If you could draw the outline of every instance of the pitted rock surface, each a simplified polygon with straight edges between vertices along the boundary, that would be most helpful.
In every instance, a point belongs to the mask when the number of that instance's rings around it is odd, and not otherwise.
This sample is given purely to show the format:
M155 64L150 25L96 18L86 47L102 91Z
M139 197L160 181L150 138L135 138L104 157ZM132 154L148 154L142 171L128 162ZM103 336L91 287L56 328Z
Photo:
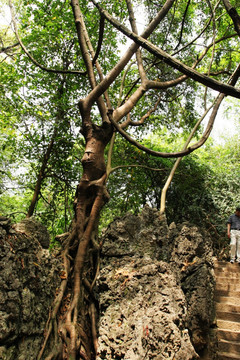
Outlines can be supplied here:
M101 271L99 281L101 312L99 327L99 359L129 359L133 360L144 359L168 359L185 360L197 358L189 337L188 331L185 326L186 320L186 305L184 295L181 289L176 283L175 277L171 270L169 265L161 261L152 261L151 257L144 256L143 258L129 257L115 261Z
M27 218L18 223L13 225L13 227L16 231L24 234L28 236L33 237L40 243L43 248L48 249L49 247L50 241L50 237L46 227L37 220L31 217L32 218Z
M99 354L97 359L154 360L216 359L216 342L215 333L211 330L214 326L214 283L211 242L206 234L202 235L196 227L192 227L187 224L177 226L172 223L168 228L165 219L160 220L157 210L145 207L140 215L127 215L110 224L103 237L102 265L98 281L98 289L100 308L99 331Z
M18 232L10 227L10 221L3 223L0 218L0 316L0 359L5 360L35 360L40 349L43 339L43 333L49 314L49 310L55 295L56 288L60 283L59 271L60 267L59 260L53 257L48 250L43 249L34 233L28 235L24 232Z
M111 223L102 238L103 243L101 267L95 292L99 302L100 315L98 320L99 348L97 359L111 360L116 359L121 360L190 360L197 359L216 360L216 345L214 329L214 284L211 241L200 229L186 224L168 226L165 219L160 220L158 210L145 207L139 216L129 214ZM9 219L0 216L0 360L35 360L42 344L44 328L49 315L49 310L61 281L59 274L62 269L61 261L50 254L48 250L43 248L39 241L44 232L32 229L28 230L23 226L12 228ZM48 243L49 237L43 240L43 245Z

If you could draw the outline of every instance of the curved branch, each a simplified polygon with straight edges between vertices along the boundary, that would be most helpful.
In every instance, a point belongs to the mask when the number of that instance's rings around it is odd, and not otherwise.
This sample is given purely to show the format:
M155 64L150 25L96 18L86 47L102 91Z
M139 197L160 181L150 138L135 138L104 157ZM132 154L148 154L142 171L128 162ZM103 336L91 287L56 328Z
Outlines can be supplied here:
M78 75L86 75L86 71L70 70L54 69L48 68L39 63L36 59L32 56L24 45L19 36L19 35L15 18L12 2L13 1L9 0L9 5L11 13L14 29L15 34L19 43L21 47L24 52L33 63L42 70L43 70L50 73L71 74Z
M74 16L76 28L77 32L78 40L84 61L87 69L88 78L92 89L96 89L98 87L94 71L92 59L93 59L95 55L85 24L78 0L71 0L71 4ZM105 92L103 92L96 99L101 116L104 122L108 122L106 106L105 105L102 97L100 96ZM89 107L87 105L84 109L84 100L79 105L82 116L85 120L86 116L86 112L84 115L84 110ZM96 59L96 65L98 73L101 80L102 76L102 73L99 65ZM108 106L110 106L110 101L108 98L107 94L105 94L107 101Z
M161 100L161 95L160 95L157 100L157 101L154 106L153 108L149 109L147 113L141 117L140 121L136 122L131 121L130 124L136 126L143 124L145 120L146 119L154 112L155 112Z
M205 130L200 140L191 146L181 151L172 153L168 153L155 151L148 148L139 143L135 140L130 137L113 118L113 116L111 116L111 112L109 112L109 118L113 125L122 136L129 142L141 150L151 155L158 157L169 158L186 156L200 147L204 144L210 135L217 112L222 101L225 96L226 95L222 93L217 96L215 105L206 129ZM229 81L230 84L234 86L240 76L240 63Z
M153 108L149 109L141 118L139 121L132 121L130 117L130 114L128 114L128 119L123 123L121 123L121 125L122 129L126 128L128 125L135 126L142 126L140 125L144 124L145 119L147 119L155 110L156 112L157 107L159 104L161 100L161 93L157 100Z
M158 81L154 81L148 80L148 88L157 89L166 89L170 87L173 87L181 83L187 79L189 77L186 75L181 75L181 76L175 79L167 81L162 82ZM196 67L201 61L210 49L218 43L229 38L237 36L235 35L237 34L233 34L228 36L219 38L207 46L206 48L198 58L195 62L192 67L192 69L195 69ZM212 75L217 75L217 73L213 73ZM203 74L206 75L211 75L211 74ZM179 50L180 52L183 48ZM228 75L232 75L230 74L228 73Z
M212 15L213 23L213 39L212 44L213 42L212 52L209 66L207 75L209 76L210 74L211 68L213 63L215 51L216 31L215 13L215 9L213 9L210 1L208 0L207 1ZM207 107L207 95L208 89L206 86L204 96L204 102L205 110Z
M96 52L92 61L92 65L94 65L99 55L101 48L103 39L104 29L104 24L105 18L102 16L100 16L99 34L99 36L97 48Z
M114 81L121 72L132 57L136 52L139 46L139 45L134 42L128 49L117 64L112 69L108 74L95 89L93 89L91 93L85 98L83 106L87 107L92 105L97 98L103 94ZM143 33L141 37L146 38L150 36L150 35L155 29L160 22L167 14L176 0L166 0L164 4L161 8L157 15L153 20L147 27ZM105 15L105 10L103 10L95 0L90 0L98 9L101 14L107 19L109 19ZM107 13L110 17L111 16Z
M113 172L119 169L123 168L127 168L131 167L129 168L135 167L147 169L153 171L164 171L165 169L154 168L143 165L133 164L131 165L120 165L113 168L111 168L110 172L109 170L108 176Z
M234 27L239 36L240 36L240 17L237 11L231 4L229 0L222 0L227 12L231 18L234 24Z
M200 147L205 143L209 136L211 132L213 124L210 121L201 139L196 143L190 147L181 151L177 152L169 153L155 151L144 146L133 139L123 130L119 124L114 121L112 117L109 117L112 123L117 130L126 140L139 149L149 154L157 157L170 158L176 158L186 156ZM216 114L220 104L220 102L215 108ZM221 94L217 96L219 97L223 97L226 95L222 94Z
M125 104L116 109L113 114L115 120L118 121L128 114L137 103L147 90L147 82L143 82L136 90L131 96L125 103Z
M204 75L184 64L167 53L154 45L146 39L128 30L128 28L115 19L106 11L98 7L100 12L105 16L108 21L125 35L134 41L137 45L141 46L158 58L162 60L167 64L183 73L194 80L199 82L221 93L235 97L240 99L240 89L234 87L230 85L223 83Z
M200 33L201 34L199 34L193 39L188 43L178 50L171 54L173 56L179 53L185 49L186 48L190 46L188 45L192 45L195 41L199 39L208 27L211 21L211 17L210 17L207 23Z
M138 34L138 32L134 14L133 7L131 1L132 0L126 0L129 14L129 18L132 30L134 33ZM144 81L146 78L146 74L143 65L141 52L139 48L138 49L136 53L136 56L138 67L139 72L141 80Z
M0 48L0 53L4 53L8 54L8 52L14 48L19 46L20 45L19 42L16 43L12 45L8 45L10 46L4 47L4 46Z
M183 30L186 18L188 9L190 4L191 0L188 0L188 2L184 13L182 22L181 27L180 35L178 43L174 49L175 50L177 49L181 42L183 33Z
M118 132L130 143L139 149L151 155L158 157L168 158L175 157L180 157L188 154L192 152L195 149L189 148L187 150L178 152L170 153L161 152L155 151L144 146L135 140L124 131L121 127L113 118L114 117L109 116L111 122Z
M164 214L165 213L166 197L167 191L172 181L174 175L182 159L182 157L179 157L175 162L166 181L161 193L160 208L160 215ZM198 121L192 130L183 148L184 149L186 149L193 137L197 129L200 125L214 104L212 104L205 112L201 118Z
M74 17L77 34L79 44L84 62L86 67L89 80L90 84L93 89L96 85L96 83L93 70L92 62L88 51L86 35L86 30L81 10L79 4L78 0L74 1L75 0L71 0L71 5Z
M122 77L122 79L120 87L119 95L118 106L122 105L127 97L128 97L132 90L135 86L140 80L140 78L139 78L135 81L134 82L130 89L125 96L125 98L121 101L122 96L125 82L126 77L128 72L132 66L133 65L135 64L135 61L133 61L129 63Z

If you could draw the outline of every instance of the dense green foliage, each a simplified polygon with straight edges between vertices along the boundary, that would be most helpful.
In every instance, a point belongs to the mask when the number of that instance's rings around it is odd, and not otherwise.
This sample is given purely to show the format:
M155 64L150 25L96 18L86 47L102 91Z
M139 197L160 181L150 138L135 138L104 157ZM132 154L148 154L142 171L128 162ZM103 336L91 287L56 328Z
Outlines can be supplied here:
M76 104L80 98L86 96L90 88L89 83L84 76L43 71L36 66L18 46L13 48L10 53L2 52L0 68L0 101L1 105L0 126L1 165L0 176L0 189L1 193L0 214L13 216L16 222L26 214L40 170L49 146L53 142L47 164L42 177L42 187L34 214L47 224L52 235L66 231L73 216L73 201L76 185L81 175L80 161L84 150L84 143L80 131L80 119ZM212 144L186 158L181 163L167 194L167 214L169 221L191 220L196 223L206 222L209 228L223 234L225 218L238 201L239 175L239 139L232 138L221 145ZM214 75L217 80L226 81L240 57L230 17L224 12L222 3L212 1L212 8L205 2L185 1L176 4L150 38L153 43L161 44L162 48L190 65L193 58L197 58L204 44L214 41L214 51L209 51L199 66L200 71ZM80 71L85 70L78 43L70 4L65 1L52 1L50 7L48 1L24 1L17 5L19 33L30 54L45 68ZM127 211L138 212L146 203L159 208L161 190L175 160L154 158L140 152L118 137L114 147L113 168L118 167L110 175L108 187L112 199L104 210L101 222L103 228L111 220ZM198 108L207 106L206 96L199 98L204 89L190 79L161 93L161 101L158 107L146 120L146 126L134 128L134 136L155 150L174 151L183 145L187 134L202 113ZM104 39L99 58L105 76L119 58L121 47L126 41L106 22ZM120 88L122 79L118 78L108 90L114 106L124 102L138 86L139 77L135 63L127 70L122 92ZM162 81L171 80L178 72L170 68L163 62L146 53L144 63L151 78ZM97 49L100 18L97 9L89 2L83 2L83 11L93 47ZM138 103L131 113L131 120L138 120L159 100L159 93L152 89ZM106 7L110 13L124 23L126 19L126 3L102 1L101 5ZM5 47L16 42L8 27L1 27L1 41ZM159 9L153 1L145 1L146 20L151 20ZM193 36L197 38L206 26L207 30L197 41L191 43ZM99 123L100 119L96 111L95 123ZM208 22L210 12L215 21ZM220 40L225 37L224 46ZM192 34L193 27L197 33Z
M240 170L238 165L240 148L239 143L239 132L226 139L219 144L212 141L205 147L191 155L183 159L175 175L167 194L167 205L166 212L169 223L173 221L180 222L187 220L197 225L205 226L217 240L227 240L226 235L226 222L228 215L235 211L235 206L240 202L239 195L239 182ZM109 189L112 195L109 205L104 211L107 220L111 219L115 216L119 216L128 211L138 213L144 204L148 204L159 208L160 202L161 190L172 167L174 160L166 159L157 159L144 156L138 151L124 147L121 143L118 148L122 151L116 158L125 158L125 162L129 167L117 169L112 175L109 184ZM129 165L138 163L161 171L154 171L148 168L132 167ZM175 145L172 143L164 146L170 148Z

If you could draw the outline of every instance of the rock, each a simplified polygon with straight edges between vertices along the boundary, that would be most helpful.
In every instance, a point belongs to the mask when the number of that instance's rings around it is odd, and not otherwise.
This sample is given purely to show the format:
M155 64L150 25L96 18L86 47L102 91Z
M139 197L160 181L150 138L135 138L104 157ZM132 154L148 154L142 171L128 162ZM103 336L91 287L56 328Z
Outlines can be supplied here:
M32 218L27 218L18 223L13 226L13 229L18 232L22 233L30 237L35 237L39 242L43 248L48 249L49 247L50 239L49 234L46 227L38 221L35 219L31 217Z
M102 263L95 291L95 295L99 303L99 352L96 360L164 360L192 360L202 358L207 354L211 360L216 360L216 339L214 333L214 305L213 296L214 284L211 241L202 230L187 224L172 224L168 226L164 217L160 218L157 210L145 207L139 216L129 214L111 223L103 235ZM14 226L15 234L8 219L0 220L0 360L35 360L42 344L44 329L55 294L56 288L61 284L60 272L62 268L61 261L47 250L49 238L45 228L33 219L27 219Z
M142 259L137 256L129 257L127 256L111 263L101 270L98 285L101 290L100 295L99 349L98 359L129 359L133 360L162 358L180 360L196 359L197 355L191 343L188 331L185 326L186 320L186 305L184 295L181 289L176 283L175 277L168 264L161 261L153 260L145 255Z
M10 228L11 221L12 220L8 218L3 216L0 216L0 239L3 239L6 235Z
M0 295L0 359L7 360L35 360L40 349L43 339L43 333L49 314L49 310L55 295L56 287L60 285L61 280L59 274L61 266L60 261L52 256L48 250L43 250L38 240L39 236L39 226L37 229L37 236L29 231L27 236L24 232L16 232L16 234L11 234L11 229L5 231L5 235L3 235L3 227L0 225L0 259L0 286L1 290Z
M8 218L3 216L0 216L0 226L6 229L9 229L11 221L12 220Z
M211 353L211 359L214 359L216 348L215 340L216 335L215 322L215 306L214 297L215 281L213 267L213 253L211 240L207 234L202 229L201 231L195 226L191 226L187 223L176 226L177 232L168 234L171 240L171 256L170 261L181 283L181 287L185 295L188 308L187 322L187 326L191 334L191 340L196 350L201 356L206 353Z
M214 321L214 279L212 269L212 251L210 239L198 229L187 224L178 225L172 224L168 227L165 218L160 218L157 210L145 207L140 215L136 216L128 214L121 219L116 219L106 230L103 237L102 263L98 281L97 293L99 294L100 313L99 326L99 354L97 359L154 360L171 359L179 360L186 359L197 359L207 352L212 360L216 358L214 337L211 332Z

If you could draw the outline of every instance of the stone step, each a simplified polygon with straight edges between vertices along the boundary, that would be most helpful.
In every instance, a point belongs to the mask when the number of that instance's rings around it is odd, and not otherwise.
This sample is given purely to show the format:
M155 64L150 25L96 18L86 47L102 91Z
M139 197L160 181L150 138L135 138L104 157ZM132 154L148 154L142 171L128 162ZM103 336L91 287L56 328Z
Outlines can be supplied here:
M228 312L222 311L218 311L216 312L217 318L217 319L230 321L235 322L236 322L240 323L240 313Z
M222 339L218 341L218 348L221 353L229 353L237 355L240 355L240 343L235 341L222 340Z
M215 301L219 303L232 305L237 306L239 305L239 298L235 297L225 296L215 295Z
M236 268L239 264L239 263L235 261L234 263L230 263L230 261L227 261L223 262L214 262L214 268L220 269L231 268L234 266L236 266Z
M240 359L240 355L233 354L227 353L218 353L218 360L238 360Z
M231 261L214 261L214 267L220 268L229 267L233 265L237 265L239 264L235 261L232 265L232 263L229 262Z
M215 275L216 283L220 283L220 281L224 281L222 282L225 283L227 282L233 284L235 283L238 284L240 283L240 274L236 273L231 273L223 275L223 273L218 274L215 270Z
M239 270L239 264L236 262L235 261L232 265L230 262L215 262L214 265L214 269L219 270L227 271L225 270L237 271L238 268Z
M240 291L228 290L220 290L216 289L215 292L215 296L217 297L221 296L219 297L229 297L238 298L239 300L240 296Z
M240 292L240 288L239 284L232 284L230 285L226 283L225 284L223 283L217 283L215 287L215 290L218 291L224 291L229 293L233 293L234 295L234 291L239 292Z
M220 310L220 312L237 313L240 313L240 304L238 305L234 305L226 303L216 302L215 307L216 305L216 310L217 314Z
M234 331L223 329L218 329L218 339L220 339L230 341L236 341L240 342L240 332L238 331Z
M240 360L240 300L239 302L240 294L240 265L236 263L232 264L228 262L214 262L214 271L216 279L215 295L216 307L216 314L218 330L218 346L219 350L218 355L218 360Z
M219 329L226 330L236 331L240 331L240 323L232 321L225 320L219 319L217 319L217 325Z
M240 279L240 266L238 265L232 265L232 269L227 268L221 269L216 269L215 268L214 273L217 278L220 277L226 277L230 279Z
M225 277L221 276L217 276L216 279L216 286L221 286L219 285L225 286L227 285L234 286L238 287L240 290L240 279L238 278L231 278L231 280L229 280L229 276Z

